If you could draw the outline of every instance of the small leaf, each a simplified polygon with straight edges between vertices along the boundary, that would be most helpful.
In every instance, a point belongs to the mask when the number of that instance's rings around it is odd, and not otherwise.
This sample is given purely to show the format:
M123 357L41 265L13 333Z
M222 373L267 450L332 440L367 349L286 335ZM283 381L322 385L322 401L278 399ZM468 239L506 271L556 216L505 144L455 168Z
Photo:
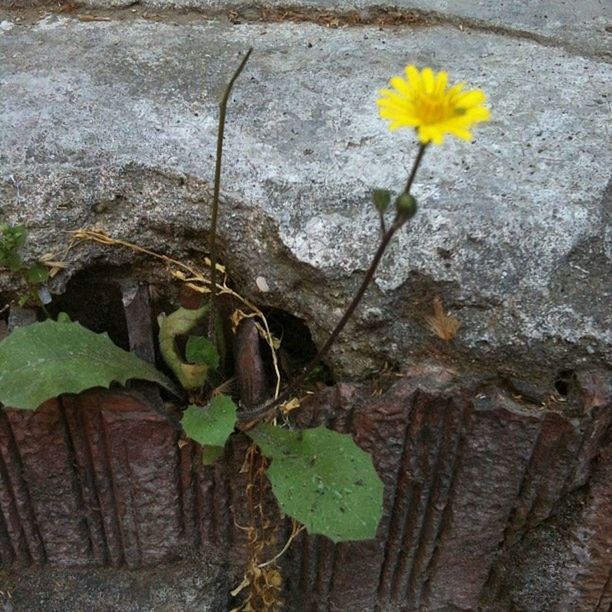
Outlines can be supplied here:
M68 313L62 311L58 313L57 318L57 322L60 323L70 323L71 319Z
M214 369L218 368L219 362L219 355L214 345L207 338L200 336L190 336L187 341L185 351L187 361L192 364L204 364Z
M188 364L182 358L176 345L176 336L189 333L208 312L208 304L196 310L181 308L167 316L163 315L158 316L159 332L159 341L160 351L164 360L177 377L184 389L189 390L197 389L203 386L206 380L208 372L208 366L204 364Z
M237 407L230 397L223 395L219 395L212 399L208 407L201 407L193 405L189 406L182 417L181 422L186 435L206 448L203 454L203 461L206 465L210 460L214 461L220 455L229 436L233 432L236 421ZM219 448L221 452L214 451L214 447Z
M298 431L292 431L269 424L261 424L247 433L261 449L262 453L272 461L267 473L282 511L303 523L311 534L318 533L337 541L369 539L375 537L382 511L383 485L374 468L371 456L357 446L349 434L340 434L323 427Z
M47 281L49 276L49 269L42 264L35 264L35 265L25 270L25 277L27 281L32 284L39 284L43 283Z
M19 225L9 229L9 236L11 241L14 245L17 248L24 245L26 241L27 237L27 231L24 225Z
M27 238L27 231L24 225L11 226L3 222L0 226L0 245L9 250L15 249L23 245Z
M94 387L109 387L114 380L124 385L128 379L135 378L156 382L173 392L177 392L172 382L152 365L115 345L106 334L96 334L78 324L45 320L16 330L0 343L0 402L9 407L33 410L47 400L64 393L76 393Z
M18 272L22 268L23 264L21 257L14 251L10 251L7 255L4 260L4 264L2 264L12 272Z

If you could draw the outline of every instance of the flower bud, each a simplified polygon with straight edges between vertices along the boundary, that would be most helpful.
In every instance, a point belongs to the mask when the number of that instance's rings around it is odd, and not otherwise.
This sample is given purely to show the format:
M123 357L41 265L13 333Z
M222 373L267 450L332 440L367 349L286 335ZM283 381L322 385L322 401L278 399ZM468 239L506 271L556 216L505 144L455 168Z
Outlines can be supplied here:
M379 212L384 214L388 208L390 203L391 195L389 190L383 189L375 189L372 193L372 199L375 207Z
M402 193L396 200L395 204L398 217L405 222L412 218L417 213L417 201L413 196L407 193Z

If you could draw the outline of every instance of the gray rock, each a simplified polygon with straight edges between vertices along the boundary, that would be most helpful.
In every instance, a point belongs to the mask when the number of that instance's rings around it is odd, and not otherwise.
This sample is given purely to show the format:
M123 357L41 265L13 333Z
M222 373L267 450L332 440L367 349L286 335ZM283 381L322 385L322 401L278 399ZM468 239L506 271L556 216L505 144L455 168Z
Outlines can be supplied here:
M250 0L239 0L229 3L224 0L141 0L138 4L147 10L192 9L215 15L227 12L229 6L241 20L259 19L279 8L282 13L288 10L299 11L314 20L321 11L330 11L341 15L356 12L362 21L374 20L383 15L411 12L431 23L446 23L463 28L494 31L534 39L546 45L562 45L582 53L610 55L609 38L609 28L612 15L610 4L596 0L583 0L579 2L534 2L523 0L503 3L493 0L467 0L460 2L450 2L446 0L396 0L392 1L368 0L267 0L263 3ZM134 6L134 0L83 0L77 3L93 8L117 8ZM31 0L20 0L26 5L31 4Z
M177 562L146 569L132 570L113 568L72 569L60 568L5 570L0 571L0 602L6 611L25 611L46 610L50 612L106 612L117 610L128 612L168 612L179 609L188 612L218 612L227 608L227 586L222 568L211 563L195 559L191 561Z
M549 387L559 370L610 361L610 228L609 151L603 134L609 118L610 65L600 59L504 33L457 29L452 26L328 29L305 23L231 25L227 21L174 23L171 18L85 22L52 14L34 23L3 28L0 35L2 104L0 123L1 196L5 219L26 223L31 231L31 255L63 251L71 229L95 225L113 235L180 257L205 253L219 95L243 52L252 44L256 49L233 94L226 135L221 232L225 260L242 293L260 303L280 307L306 320L318 343L324 341L359 282L377 242L378 226L368 195L376 186L400 190L416 148L410 132L390 134L376 113L376 92L408 62L449 70L451 77L488 92L493 121L476 129L474 144L452 141L428 152L414 188L421 210L385 256L376 283L330 359L339 376L361 376L388 361L401 366L435 352L464 366L523 376ZM75 248L66 256L73 266L55 284L57 291L75 271L103 261L116 264L135 260L132 253L89 245ZM460 319L461 327L454 343L444 344L424 324L436 295ZM260 292L256 278L263 277L270 291Z

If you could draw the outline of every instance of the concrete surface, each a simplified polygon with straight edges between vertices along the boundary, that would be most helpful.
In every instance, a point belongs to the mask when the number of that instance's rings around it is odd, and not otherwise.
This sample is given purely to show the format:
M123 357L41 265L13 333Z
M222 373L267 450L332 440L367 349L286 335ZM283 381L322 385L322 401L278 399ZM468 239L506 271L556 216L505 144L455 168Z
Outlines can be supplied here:
M405 12L395 22L370 4L360 3L357 21L346 3L335 3L335 18L320 13L330 7L316 1L276 4L265 10L249 3L144 2L120 10L104 0L58 14L58 5L9 10L24 0L0 0L0 201L2 219L26 224L31 234L27 257L52 252L70 264L51 286L60 292L73 274L93 267L131 265L134 275L151 276L151 267L128 251L84 245L65 251L70 230L91 226L180 258L198 259L206 250L218 101L223 86L245 50L252 45L255 51L233 94L226 139L220 240L225 261L239 291L260 304L281 308L305 320L319 344L325 339L359 282L377 241L377 220L369 202L369 191L378 187L401 189L416 146L411 132L390 134L376 113L376 92L408 62L448 70L452 78L487 91L493 120L475 130L475 143L452 142L428 152L414 187L421 211L391 247L375 284L329 360L337 380L361 379L387 362L403 371L427 359L445 362L462 382L475 373L522 398L520 421L545 418L579 422L580 406L558 381L609 367L612 343L609 314L612 252L609 129L610 121L609 6L602 2L400 2ZM563 440L534 434L534 446L515 444L506 425L484 431L472 447L476 460L455 462L466 484L483 493L483 501L463 505L467 536L455 539L458 560L466 561L462 539L489 533L473 516L474 506L500 524L487 551L496 562L499 591L534 611L558 595L568 573L585 571L585 601L609 601L599 595L609 563L605 525L609 479L604 478L605 459L592 440L604 439L604 428L588 430L587 443L565 449ZM44 573L14 582L13 602L22 597L23 609L68 609L62 593L91 588L91 609L108 597L111 605L137 591L145 609L190 609L188 598L203 595L210 578L210 597L227 597L227 585L215 567L195 576L189 565L176 572L162 568L159 584L148 570L137 581L131 573L114 572L116 590L105 592L103 574ZM540 513L544 497L551 515L559 508L558 497L546 495L558 452L581 458L586 447L580 494L596 501L571 510L588 534L580 536L551 520L537 533L513 545L504 521ZM424 323L437 296L462 323L457 337L445 345ZM522 499L506 506L489 497L476 468ZM460 437L462 431L436 403L422 412L428 420L438 409L445 426L434 423L430 431ZM411 437L399 428L376 438L388 442L395 432L398 453ZM490 463L495 445L505 440L509 450L499 454L507 473ZM459 563L443 564L461 587L467 581ZM8 299L16 282L1 272L1 296ZM534 469L550 478L532 491ZM595 390L593 403L608 421L600 392ZM558 544L558 533L565 534L572 553ZM389 428L391 409L385 409L380 420ZM0 575L5 592L15 576ZM561 489L570 481L563 472L557 479ZM427 427L423 453L432 449ZM587 479L591 466L602 482ZM548 548L543 560L531 553ZM419 425L411 416L404 428ZM473 579L459 595L475 588ZM223 609L221 598L209 609ZM168 283L162 271L154 280Z
M65 568L40 570L17 569L12 571L0 569L0 611L5 612L31 612L44 610L48 612L107 612L119 610L123 612L169 612L179 610L186 612L219 612L228 608L228 587L221 567L199 561L187 561L158 566L154 569L132 570L104 568L82 570Z
M545 44L564 44L572 47L579 52L610 55L610 28L612 20L612 7L606 0L592 0L545 2L529 0L468 0L464 1L434 0L397 0L393 1L363 0L268 0L261 2L253 2L246 0L227 2L220 0L143 0L140 5L151 9L186 8L208 11L223 10L230 6L239 12L243 18L257 15L257 7L287 10L318 10L338 12L356 11L363 20L371 19L382 10L413 12L428 19L447 23L488 29L497 28L519 35L536 38ZM86 6L97 8L129 6L134 4L133 0L83 0Z
M208 186L212 177L217 101L225 81L248 45L256 48L232 98L225 153L222 234L227 260L244 293L306 319L319 342L332 327L367 264L377 237L377 222L368 200L373 187L401 187L415 147L410 132L389 134L374 105L377 91L408 62L449 70L451 77L488 92L493 120L475 131L475 143L451 142L428 153L413 190L421 205L419 214L393 245L382 265L376 287L332 358L339 376L360 376L387 360L399 365L429 350L436 341L423 323L437 294L462 322L451 352L454 359L527 375L550 385L559 370L608 361L610 356L609 306L609 171L610 65L604 59L497 30L500 22L511 24L514 14L500 6L488 29L439 25L325 28L311 23L231 23L227 20L174 19L171 12L153 17L127 11L106 14L107 21L87 21L43 11L19 19L19 12L5 13L2 23L2 106L0 154L4 216L30 226L34 252L60 250L69 229L96 224L114 235L178 253L204 251ZM568 5L555 5L554 19L568 31L579 28ZM604 23L606 11L588 2L592 23ZM91 261L91 253L76 252L73 271ZM254 281L263 275L271 291L260 295ZM524 16L537 25L534 11Z

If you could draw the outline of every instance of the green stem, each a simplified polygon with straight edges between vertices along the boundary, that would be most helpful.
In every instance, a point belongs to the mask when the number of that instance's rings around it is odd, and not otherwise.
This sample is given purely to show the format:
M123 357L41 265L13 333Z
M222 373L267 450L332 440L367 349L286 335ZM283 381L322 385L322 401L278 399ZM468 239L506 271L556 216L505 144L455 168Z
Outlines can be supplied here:
M39 298L39 305L44 314L47 320L52 318L50 313L46 307Z
M390 228L384 232L379 246L371 262L360 287L340 320L322 347L300 375L295 379L281 392L277 398L250 411L240 411L238 415L241 422L259 420L272 414L300 388L328 352L351 317L362 299L390 242L394 235L408 220L408 219L397 214ZM420 144L404 193L408 193L414 181L419 166L422 160L427 144Z
M231 91L235 82L243 70L253 50L251 47L245 55L237 69L234 73L225 90L220 104L217 140L213 200L209 244L209 249L211 264L211 291L210 302L211 306L209 327L210 333L210 340L216 345L215 321L216 315L216 275L217 255L216 240L220 190L224 132L228 102Z
M430 142L426 143L421 143L418 150L417 155L414 161L413 166L405 187L404 193L409 194L416 176L417 171L419 167L426 149Z

